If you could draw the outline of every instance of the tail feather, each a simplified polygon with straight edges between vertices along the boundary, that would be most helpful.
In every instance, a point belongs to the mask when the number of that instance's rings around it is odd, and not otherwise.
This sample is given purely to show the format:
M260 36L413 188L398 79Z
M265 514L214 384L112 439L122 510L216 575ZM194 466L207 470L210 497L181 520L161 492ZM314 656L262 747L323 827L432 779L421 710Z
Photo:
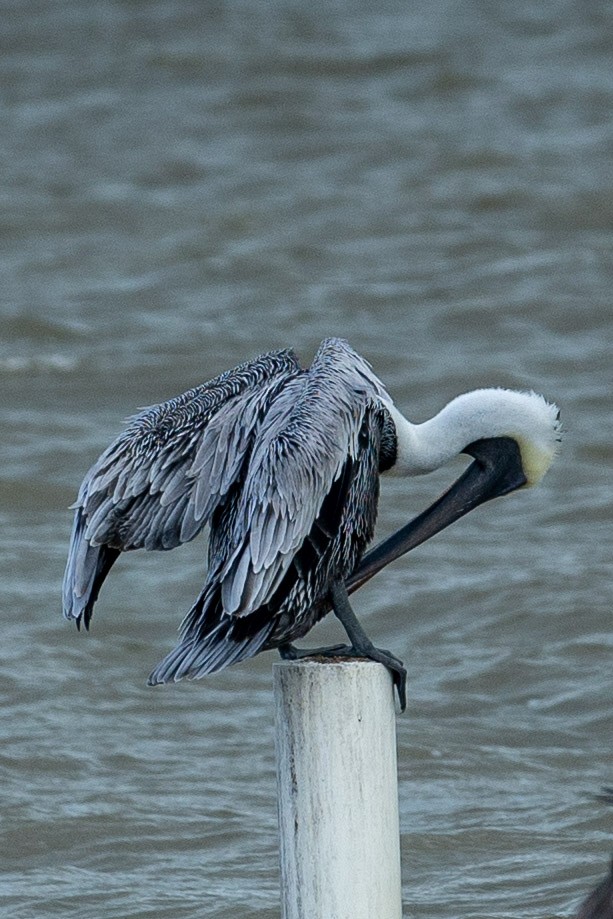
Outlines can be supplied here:
M265 643L272 628L272 625L253 636L237 641L232 634L232 622L229 622L225 634L219 635L211 643L201 647L195 639L183 641L165 657L151 673L148 680L149 686L173 681L177 682L186 677L190 679L198 679L206 675L223 669L230 665L255 655Z
M252 656L262 650L276 623L269 617L239 619L222 612L218 589L210 593L203 592L187 617L193 626L181 631L182 640L158 665L149 676L148 683L152 685L180 680L184 678L197 679Z

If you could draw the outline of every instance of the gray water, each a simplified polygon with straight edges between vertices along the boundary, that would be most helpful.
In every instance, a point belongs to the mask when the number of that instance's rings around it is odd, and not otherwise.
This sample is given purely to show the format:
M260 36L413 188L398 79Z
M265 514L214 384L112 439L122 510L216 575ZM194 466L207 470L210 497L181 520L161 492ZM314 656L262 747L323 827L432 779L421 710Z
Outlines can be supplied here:
M71 522L69 505L88 466L136 408L167 398L269 348L292 345L307 362L323 336L340 334L370 360L407 416L422 421L461 390L493 384L536 389L560 404L566 434L561 455L542 486L485 506L384 572L354 598L372 640L404 657L409 671L409 707L397 720L405 916L444 919L566 917L605 868L612 844L613 815L589 797L612 777L611 585L613 443L610 412L612 323L613 129L612 6L607 2L450 2L110 0L6 0L1 4L0 417L2 428L0 476L0 901L4 915L21 919L143 919L153 917L270 919L279 915L270 653L195 684L147 689L146 674L174 643L177 627L203 581L204 541L161 555L134 553L119 561L103 591L89 636L60 619L60 585ZM456 465L412 484L395 480L383 488L379 530L383 536L430 502L463 467ZM331 622L310 636L317 644L340 636Z

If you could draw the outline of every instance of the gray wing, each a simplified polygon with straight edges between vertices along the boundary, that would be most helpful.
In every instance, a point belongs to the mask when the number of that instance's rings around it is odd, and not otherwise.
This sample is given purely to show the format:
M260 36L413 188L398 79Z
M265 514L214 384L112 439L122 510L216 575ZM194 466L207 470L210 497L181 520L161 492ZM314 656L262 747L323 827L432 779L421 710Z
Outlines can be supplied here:
M297 621L309 611L300 607L321 601L332 578L345 577L355 564L361 550L372 536L377 505L380 438L389 397L366 363L341 340L324 341L308 373L289 381L271 402L257 436L240 487L212 519L208 575L203 590L182 624L180 644L152 671L150 684L199 677L257 653L265 647L278 624L278 616L287 614Z
M229 533L225 534L223 554L211 567L208 580L214 579L221 587L221 600L224 613L234 617L244 617L259 609L274 593L320 514L324 502L349 461L356 459L364 446L359 441L365 414L374 403L389 402L389 397L367 363L338 338L323 342L308 373L289 381L270 405L247 466L244 482ZM197 624L192 621L183 631L183 635Z
M170 549L193 538L201 531L240 473L255 429L266 405L284 383L300 372L298 361L291 350L265 354L171 400L148 409L132 419L123 433L108 447L86 475L79 492L64 582L64 615L88 623L101 584L120 551L135 549Z

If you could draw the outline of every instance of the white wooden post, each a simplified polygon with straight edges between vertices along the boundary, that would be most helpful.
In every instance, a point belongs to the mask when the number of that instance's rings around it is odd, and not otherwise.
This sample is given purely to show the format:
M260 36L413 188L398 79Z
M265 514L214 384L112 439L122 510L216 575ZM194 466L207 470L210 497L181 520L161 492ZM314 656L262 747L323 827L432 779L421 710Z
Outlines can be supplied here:
M324 662L304 660L274 664L275 727L277 756L283 919L402 919L395 716L391 676L382 664L363 660Z

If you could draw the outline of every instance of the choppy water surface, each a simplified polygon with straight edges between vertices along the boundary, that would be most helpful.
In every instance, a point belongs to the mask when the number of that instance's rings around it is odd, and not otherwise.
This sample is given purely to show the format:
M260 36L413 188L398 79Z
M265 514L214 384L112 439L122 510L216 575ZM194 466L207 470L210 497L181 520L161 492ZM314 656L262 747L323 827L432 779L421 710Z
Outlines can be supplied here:
M459 391L489 383L535 388L559 402L567 433L562 454L542 488L489 505L397 564L356 596L356 605L373 640L405 657L410 675L410 705L398 726L405 915L441 919L568 916L609 858L613 815L587 797L611 778L611 538L612 146L611 6L605 2L377 3L223 2L5 1L2 5L0 251L1 522L0 897L6 916L21 918L274 917L279 915L270 654L193 685L147 690L145 676L166 651L203 578L203 541L162 556L125 556L104 589L90 635L80 635L59 618L59 590L70 526L68 507L87 468L134 408L169 397L263 350L291 343L307 361L325 335L341 334L370 359L408 416L421 421ZM462 467L458 466L412 485L395 481L384 488L380 520L383 534L425 505ZM317 640L337 635L326 623Z

